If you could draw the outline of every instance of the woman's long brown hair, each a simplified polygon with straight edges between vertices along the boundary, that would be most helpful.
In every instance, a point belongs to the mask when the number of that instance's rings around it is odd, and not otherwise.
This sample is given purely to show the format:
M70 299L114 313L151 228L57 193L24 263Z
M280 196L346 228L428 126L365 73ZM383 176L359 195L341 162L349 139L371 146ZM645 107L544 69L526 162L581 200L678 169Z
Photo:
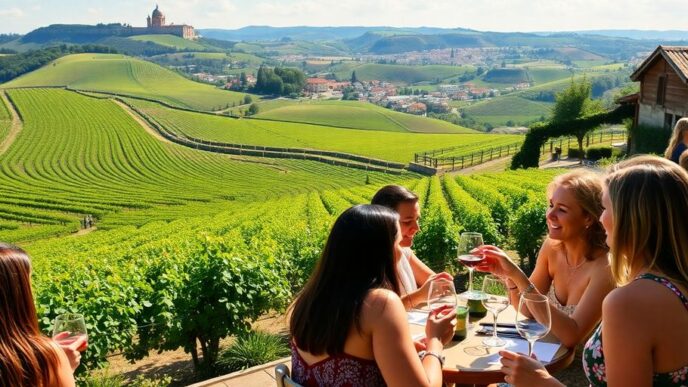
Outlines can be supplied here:
M28 255L20 248L0 242L0 386L46 386L56 384L59 365L59 359L55 348L46 337L42 335L39 329L36 311L33 299L30 279L31 267Z

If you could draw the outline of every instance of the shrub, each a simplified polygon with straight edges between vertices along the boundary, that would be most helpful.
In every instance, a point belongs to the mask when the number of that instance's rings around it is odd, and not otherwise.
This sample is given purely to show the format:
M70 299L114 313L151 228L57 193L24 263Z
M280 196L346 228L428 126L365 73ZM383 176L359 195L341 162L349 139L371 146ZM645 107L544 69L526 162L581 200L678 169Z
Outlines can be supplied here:
M586 159L596 161L605 158L611 158L612 156L617 157L621 155L621 151L619 149L608 146L603 146L599 147L591 147L587 149L586 154Z
M226 349L221 352L217 362L218 368L225 372L232 372L241 370L273 361L289 355L290 349L288 344L284 337L262 332L253 331L245 335L239 337L236 342Z
M568 153L568 157L571 158L584 158L585 154L585 151L583 150L582 154L578 148L569 148Z
M630 124L627 125L629 133L630 152L635 153L653 153L662 155L668 144L672 131L663 128L640 125L634 127Z

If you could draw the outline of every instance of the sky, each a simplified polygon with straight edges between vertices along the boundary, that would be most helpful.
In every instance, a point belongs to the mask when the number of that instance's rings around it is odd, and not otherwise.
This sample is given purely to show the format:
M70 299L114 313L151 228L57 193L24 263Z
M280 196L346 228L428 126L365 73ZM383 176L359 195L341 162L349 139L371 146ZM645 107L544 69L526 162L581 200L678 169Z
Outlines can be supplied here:
M411 27L426 26L452 28L460 27L486 31L522 32L543 31L566 31L600 29L688 30L686 19L688 0L425 0L182 0L159 0L158 4L168 23L189 24L197 28L219 28L234 29L252 25L289 26L378 26ZM155 7L156 1L126 0L113 1L95 0L0 0L0 33L26 33L36 28L52 24L89 24L118 22L145 27L145 18Z

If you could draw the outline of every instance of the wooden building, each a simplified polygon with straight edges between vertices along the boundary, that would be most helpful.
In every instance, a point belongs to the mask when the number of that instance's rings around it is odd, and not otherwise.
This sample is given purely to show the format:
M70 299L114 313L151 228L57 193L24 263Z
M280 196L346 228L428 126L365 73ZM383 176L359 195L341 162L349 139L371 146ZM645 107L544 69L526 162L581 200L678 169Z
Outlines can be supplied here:
M657 127L672 128L677 120L688 115L688 46L659 46L635 71L631 76L632 81L640 81L640 90L635 120L637 124Z

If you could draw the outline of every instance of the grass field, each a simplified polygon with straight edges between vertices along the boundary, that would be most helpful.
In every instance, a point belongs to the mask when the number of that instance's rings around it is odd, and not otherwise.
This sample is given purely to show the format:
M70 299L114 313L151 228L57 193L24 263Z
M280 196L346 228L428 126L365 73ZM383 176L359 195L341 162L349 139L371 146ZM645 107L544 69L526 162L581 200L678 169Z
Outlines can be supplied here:
M179 52L181 53L162 54L151 57L152 60L160 59L183 62L189 60L225 60L244 62L250 65L257 66L263 63L265 59L251 54L234 52L233 53L213 52ZM190 59L189 56L193 56Z
M470 71L474 71L474 66L455 66L439 65L413 66L386 64L369 64L355 66L348 64L338 71L335 71L336 76L341 79L350 79L352 71L356 71L357 78L364 81L371 80L382 80L399 84L411 84L425 81L442 80L458 76Z
M437 133L476 133L471 129L463 128L445 121L407 114L393 111L370 103L354 101L283 101L278 104L273 103L255 117L287 121L308 123L320 125L329 125L350 128L400 132ZM260 104L261 108L271 102Z
M0 97L0 142L1 144L9 132L11 125L11 118L9 114L8 108L3 101Z
M95 99L59 89L8 90L24 120L24 128L7 152L0 156L0 183L3 187L3 194L0 198L0 222L10 222L19 229L0 233L0 240L13 240L77 229L79 214L92 214L100 218L114 212L205 203L219 211L229 202L262 200L282 195L363 184L367 175L374 181L388 181L392 176L312 162L286 160L234 158L224 155L198 151L154 139L123 110L112 101ZM156 219L156 211L151 211L148 221Z
M510 120L514 122L523 122L537 119L542 116L548 117L550 115L553 103L529 100L518 96L505 95L501 97L479 102L467 107L463 108L463 112L483 122L489 123L493 125L503 125Z
M466 153L494 146L521 142L524 137L515 135L463 134L437 134L405 133L335 128L316 125L267 121L252 119L239 119L188 112L170 109L154 103L131 100L133 104L170 130L198 138L233 143L254 145L319 149L352 153L364 156L405 163L413 161L413 153L452 146L461 146Z
M184 39L175 35L157 34L151 35L138 35L129 37L128 39L137 41L148 42L152 42L162 46L174 48L180 50L205 50L207 47L192 40Z
M68 86L79 89L119 93L139 96L163 101L176 106L205 110L215 110L242 101L245 94L218 89L212 86L191 81L174 72L153 63L122 55L108 54L78 54L62 57L39 69L1 85L0 87L51 86Z

